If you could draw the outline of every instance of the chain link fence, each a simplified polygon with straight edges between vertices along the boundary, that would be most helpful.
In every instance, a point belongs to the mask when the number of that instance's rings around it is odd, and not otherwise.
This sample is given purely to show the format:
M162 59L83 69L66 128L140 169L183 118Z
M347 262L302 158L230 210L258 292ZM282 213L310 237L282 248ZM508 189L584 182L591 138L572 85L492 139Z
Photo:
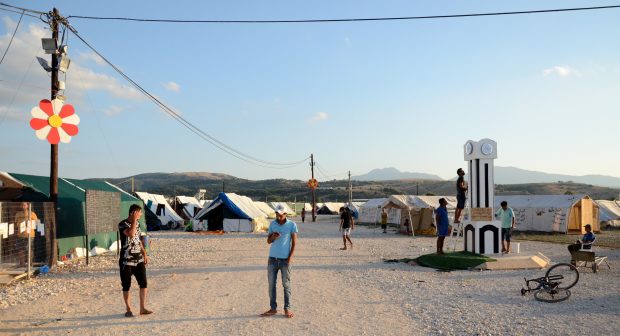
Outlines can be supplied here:
M7 272L32 272L37 267L52 265L52 238L50 234L51 229L55 224L54 205L50 202L0 202L0 271Z

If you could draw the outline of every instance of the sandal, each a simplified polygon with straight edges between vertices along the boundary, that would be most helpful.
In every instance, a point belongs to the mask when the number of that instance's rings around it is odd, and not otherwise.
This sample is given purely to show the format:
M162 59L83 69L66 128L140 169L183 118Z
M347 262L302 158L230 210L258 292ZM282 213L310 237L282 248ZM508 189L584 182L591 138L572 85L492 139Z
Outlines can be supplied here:
M277 310L270 310L265 312L261 314L259 315L265 317L276 315L277 314Z
M126 317L133 317L133 313L131 311L127 311L124 315Z

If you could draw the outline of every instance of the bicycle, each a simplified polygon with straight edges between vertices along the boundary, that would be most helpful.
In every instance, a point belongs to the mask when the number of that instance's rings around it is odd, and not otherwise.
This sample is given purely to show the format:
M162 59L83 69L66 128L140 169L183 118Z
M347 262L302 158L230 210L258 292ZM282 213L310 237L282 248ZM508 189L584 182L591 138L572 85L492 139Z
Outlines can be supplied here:
M521 295L531 292L535 292L534 295L537 300L544 302L558 302L566 300L571 294L570 289L579 281L579 273L576 267L570 264L564 263L559 263L548 269L544 277L532 279L528 279L524 278L527 288L521 288ZM529 285L533 282L537 283L536 288ZM559 280L565 280L563 282Z

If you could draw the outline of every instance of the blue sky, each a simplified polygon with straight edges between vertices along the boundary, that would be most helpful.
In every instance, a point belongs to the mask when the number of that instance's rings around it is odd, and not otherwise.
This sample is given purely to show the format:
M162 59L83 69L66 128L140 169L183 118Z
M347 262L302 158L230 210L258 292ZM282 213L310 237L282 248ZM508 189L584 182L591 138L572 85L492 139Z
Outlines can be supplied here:
M600 174L620 176L620 157L617 153L620 118L620 8L596 11L436 20L309 24L167 24L69 19L80 35L128 75L205 132L240 151L270 162L295 162L314 153L320 180L346 177L347 170L360 175L374 168L395 167L403 171L431 173L451 179L457 167L464 166L462 146L469 139L491 138L499 142L496 165L572 175ZM250 179L281 178L308 179L309 164L283 169L269 169L246 163L212 146L173 120L131 87L72 34L68 41L72 63L67 75L65 94L81 119L80 132L69 144L60 144L59 175L76 178L128 176L141 173L201 171L223 173ZM616 5L610 1L355 1L194 1L180 2L158 1L7 1L14 5L45 11L57 6L63 15L182 19L257 20L411 16ZM49 96L49 78L33 57L44 56L39 39L51 33L39 19L24 17L11 47L0 69L0 171L49 175L49 144L37 139L28 124L30 109ZM0 52L4 52L20 15L0 10Z

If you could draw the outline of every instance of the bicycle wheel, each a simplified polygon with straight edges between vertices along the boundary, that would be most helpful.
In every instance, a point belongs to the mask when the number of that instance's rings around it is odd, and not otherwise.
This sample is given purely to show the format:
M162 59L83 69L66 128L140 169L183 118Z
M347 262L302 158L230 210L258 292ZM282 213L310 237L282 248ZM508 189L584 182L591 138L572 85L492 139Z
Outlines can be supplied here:
M535 298L540 301L545 302L550 302L550 303L563 301L569 298L571 294L570 290L563 288L547 288L539 290L535 294Z
M557 289L567 289L571 288L578 282L579 278L579 273L576 267L570 264L566 263L560 263L553 266L546 272L545 277L547 282L554 282L558 283Z

